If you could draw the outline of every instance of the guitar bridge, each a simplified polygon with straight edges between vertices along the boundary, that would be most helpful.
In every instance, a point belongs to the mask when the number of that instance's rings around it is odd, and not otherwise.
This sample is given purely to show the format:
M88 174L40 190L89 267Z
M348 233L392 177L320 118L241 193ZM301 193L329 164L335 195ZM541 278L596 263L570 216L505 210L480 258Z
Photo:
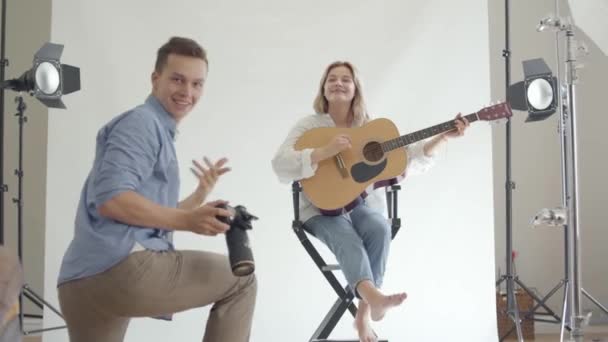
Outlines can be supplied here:
M347 168L341 155L342 154L337 154L334 158L335 161L342 178L347 178L349 177Z

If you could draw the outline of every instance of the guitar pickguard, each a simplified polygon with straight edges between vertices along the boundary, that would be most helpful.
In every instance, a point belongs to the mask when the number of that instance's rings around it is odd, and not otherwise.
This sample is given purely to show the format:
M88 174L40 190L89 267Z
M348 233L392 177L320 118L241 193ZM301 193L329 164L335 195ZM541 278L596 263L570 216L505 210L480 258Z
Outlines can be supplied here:
M372 179L382 172L386 167L387 163L387 159L384 159L383 161L377 164L371 165L367 164L363 162L355 163L351 168L351 173L353 180L359 183L364 183Z

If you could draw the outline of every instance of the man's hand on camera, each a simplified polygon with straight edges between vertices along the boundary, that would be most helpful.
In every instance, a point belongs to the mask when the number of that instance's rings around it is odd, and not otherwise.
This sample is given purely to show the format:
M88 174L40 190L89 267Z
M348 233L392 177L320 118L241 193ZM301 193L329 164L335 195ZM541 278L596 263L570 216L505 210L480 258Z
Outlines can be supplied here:
M205 204L195 209L191 210L188 214L190 230L195 233L203 235L212 236L225 233L230 227L229 225L218 220L216 216L226 217L230 217L231 213L227 210L222 208L218 208L219 205L225 204L228 202L221 200L217 200Z

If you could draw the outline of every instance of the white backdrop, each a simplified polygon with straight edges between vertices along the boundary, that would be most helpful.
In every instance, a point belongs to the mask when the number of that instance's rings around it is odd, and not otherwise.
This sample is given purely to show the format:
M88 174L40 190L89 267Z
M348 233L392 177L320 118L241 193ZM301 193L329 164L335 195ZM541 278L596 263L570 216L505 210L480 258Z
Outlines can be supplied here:
M279 184L271 169L270 160L295 120L312 112L312 102L323 68L336 59L350 59L361 71L370 111L376 116L390 117L404 133L451 119L458 111L469 113L490 102L487 1L384 1L382 6L371 1L205 1L120 1L88 2L72 0L53 1L52 41L65 44L63 63L81 66L82 91L65 98L68 111L51 110L49 121L46 263L45 287L48 300L56 302L55 284L61 258L73 234L73 217L81 187L92 163L96 131L110 118L142 102L148 94L156 49L172 35L193 36L209 50L210 72L205 94L198 106L182 124L177 143L184 195L196 186L188 168L191 158L228 156L233 171L222 179L213 197L229 199L233 204L243 204L260 217L251 235L255 251L259 290L251 341L307 341L336 297L290 230L292 215L290 186ZM489 341L497 339L494 300L494 256L491 137L488 124L474 124L463 139L452 141L440 156L436 167L424 175L408 178L400 197L400 212L405 225L393 245L385 283L386 292L405 290L410 295L404 305L393 311L375 328L380 335L393 341L438 341L442 340ZM202 335L207 308L178 314L172 324L149 319L133 319L126 340L134 341L198 341ZM225 251L223 238L204 238L186 233L175 236L178 247ZM355 337L351 318L342 320L333 337ZM67 341L64 330L45 333L44 341ZM46 312L45 327L62 322Z

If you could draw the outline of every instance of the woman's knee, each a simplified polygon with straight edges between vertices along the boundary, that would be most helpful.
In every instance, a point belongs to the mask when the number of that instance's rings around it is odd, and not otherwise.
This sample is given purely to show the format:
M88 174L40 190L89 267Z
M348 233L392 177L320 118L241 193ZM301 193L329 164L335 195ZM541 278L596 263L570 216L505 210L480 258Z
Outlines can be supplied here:
M385 219L371 218L366 224L365 235L364 240L375 243L377 245L385 245L389 244L392 238L392 234L390 226Z

